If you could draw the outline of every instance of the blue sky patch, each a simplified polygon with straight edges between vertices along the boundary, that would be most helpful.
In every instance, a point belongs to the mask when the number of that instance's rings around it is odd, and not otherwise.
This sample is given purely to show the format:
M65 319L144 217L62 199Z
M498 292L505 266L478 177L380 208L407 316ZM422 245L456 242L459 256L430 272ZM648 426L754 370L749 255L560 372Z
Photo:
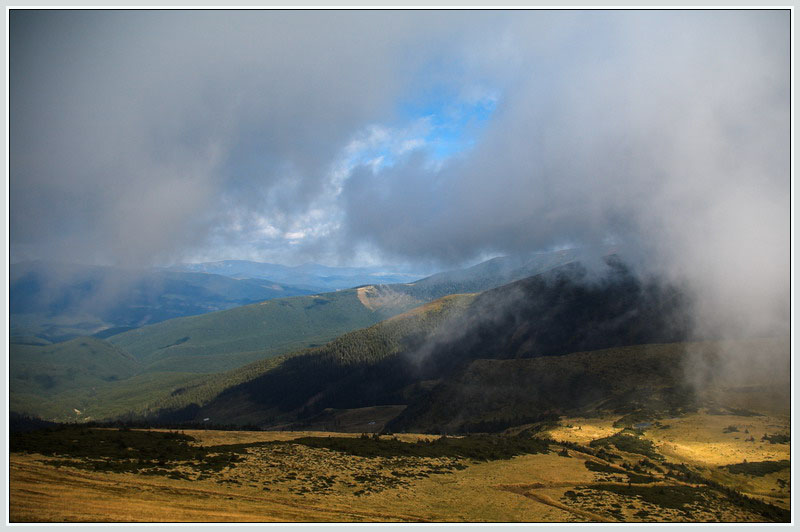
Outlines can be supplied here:
M441 161L471 148L475 143L495 108L497 100L497 96L487 94L468 100L444 93L421 103L417 102L401 106L401 113L408 121L425 120L430 127L422 140L434 161Z

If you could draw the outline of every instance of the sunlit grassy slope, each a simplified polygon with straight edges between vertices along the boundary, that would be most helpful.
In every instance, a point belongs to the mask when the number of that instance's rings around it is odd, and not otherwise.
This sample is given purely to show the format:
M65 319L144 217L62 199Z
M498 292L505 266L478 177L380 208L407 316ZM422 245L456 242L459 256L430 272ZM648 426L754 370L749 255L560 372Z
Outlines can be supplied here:
M155 401L171 396L174 390L193 386L202 377L244 366L249 363L325 343L351 330L368 326L414 306L419 301L408 297L387 297L385 291L376 290L370 299L359 298L357 289L318 295L268 301L204 315L171 320L120 334L105 340L86 337L57 344L42 346L11 344L11 410L57 420L92 419L118 416L149 409Z
M515 435L476 435L460 438L413 434L364 438L324 432L123 431L70 427L56 431L12 435L10 461L10 521L209 521L524 522L788 522L790 518L789 444L746 440L744 430L788 433L788 417L717 415L705 412L671 419L659 418L640 431L616 427L616 417L564 419L546 430ZM742 432L726 432L731 424Z
M205 315L171 320L112 336L107 340L132 354L147 371L189 371L203 373L224 371L260 359L326 342L348 331L370 325L413 306L419 301L404 301L401 306L387 306L369 309L359 300L356 289L325 294L272 300Z

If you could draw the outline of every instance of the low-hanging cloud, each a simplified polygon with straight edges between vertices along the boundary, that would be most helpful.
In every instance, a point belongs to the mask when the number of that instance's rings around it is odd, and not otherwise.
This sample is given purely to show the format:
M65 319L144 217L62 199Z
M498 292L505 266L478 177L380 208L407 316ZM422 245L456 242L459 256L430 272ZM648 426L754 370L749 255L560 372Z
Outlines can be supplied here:
M788 330L789 304L789 29L787 12L653 12L547 15L561 33L551 28L544 46L524 20L509 26L516 61L494 59L492 68L507 89L478 146L438 171L427 170L422 155L375 175L365 166L356 171L345 189L347 225L354 241L365 238L398 254L463 260L476 250L512 253L567 244L582 245L622 241L648 269L687 283L698 296L697 326L718 335L720 328L763 335Z
M524 252L561 246L620 242L648 269L688 284L698 297L697 327L765 334L787 330L789 311L789 11L342 11L180 12L12 11L10 23L11 259L48 258L86 262L153 264L193 258L251 258L286 262L354 260L453 265L491 254ZM497 99L490 116L474 130L474 145L438 162L419 137L387 144L407 147L387 165L353 159L349 149L378 125L390 131L413 131L403 109L415 98L467 100L485 92Z

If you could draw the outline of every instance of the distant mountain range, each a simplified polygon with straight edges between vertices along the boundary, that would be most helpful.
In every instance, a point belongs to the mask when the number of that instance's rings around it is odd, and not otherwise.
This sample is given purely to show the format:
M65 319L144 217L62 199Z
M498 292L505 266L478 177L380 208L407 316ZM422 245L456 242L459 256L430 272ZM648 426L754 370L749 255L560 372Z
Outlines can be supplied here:
M109 337L109 341L148 363L168 371L189 371L205 372L229 370L252 361L327 342L346 332L368 326L446 295L479 292L571 262L574 256L566 251L547 254L539 254L526 258L496 258L467 269L441 273L413 283L366 285L360 287L309 296L279 299L239 307L222 312L167 321Z
M181 265L170 268L142 269L37 261L12 264L10 270L10 326L13 342L40 345L87 335L106 338L131 329L180 317L199 315L272 299L323 293L363 286L390 285L392 291L422 302L453 293L480 291L528 276L573 259L578 255L575 249L516 257L498 257L469 268L439 273L422 279L417 274L388 271L392 268L341 268L309 263L296 267L236 260Z
M10 330L12 338L23 343L59 342L83 335L97 335L104 337L129 329L178 317L202 314L269 299L314 293L310 290L261 279L236 279L214 274L107 267L36 261L12 264L10 270Z
M575 411L616 394L628 393L640 383L654 384L640 376L619 380L619 386L608 380L611 370L592 373L579 367L585 357L559 358L561 362L523 363L490 366L502 369L503 377L485 377L495 384L466 393L458 382L475 381L492 372L478 368L492 361L523 360L566 356L576 352L656 343L681 342L691 338L687 301L682 293L653 279L645 281L631 274L624 266L611 260L608 272L594 279L581 264L575 262L471 296L454 294L367 328L346 334L328 344L276 360L260 362L173 393L159 417L174 422L224 418L227 422L303 426L328 412L378 406L407 406L385 423L394 430L429 431L443 429L456 432L477 423L512 423L553 411ZM648 351L623 352L628 359L606 366L614 371L640 364L654 370L658 392L665 397L660 407L685 406L690 399L674 374L676 358L657 354L681 351ZM546 383L545 369L555 370L571 359L563 381L547 381L548 390L516 389L515 381ZM510 404L507 398L527 396L527 402ZM518 372L534 372L522 379Z
M287 284L319 293L371 284L381 284L404 283L415 281L424 276L416 273L397 272L391 267L333 267L310 263L294 266L239 260L225 260L223 261L176 265L167 269L174 271L197 272L220 275L237 279L268 279L275 282Z
M133 375L123 374L116 380L97 379L91 387L68 391L59 383L66 378L61 369L44 364L26 366L24 374L14 374L19 365L12 364L12 396L18 400L25 389L25 400L15 402L19 411L55 419L73 419L75 408L91 418L106 417L148 408L167 396L210 374L234 370L246 364L324 344L347 332L369 326L445 295L458 292L478 292L570 262L575 258L571 253L555 252L520 258L497 258L467 269L442 273L411 283L369 285L324 294L275 299L224 310L152 323L132 330L104 329L97 336L107 339L105 353L121 349L138 362ZM108 314L68 327L49 325L59 319L66 319L75 308L80 308L102 277L93 269L93 275L67 277L73 281L88 278L88 283L74 282L61 298L56 298L47 305L36 307L25 299L25 290L34 295L43 290L36 274L14 275L11 295L18 299L12 306L12 340L10 352L12 360L36 358L37 352L50 353L50 342L59 340L52 332L95 332L89 327L101 327ZM154 308L126 304L137 291L128 288L110 307L129 320L175 308L175 303L186 300L185 292L173 287L169 292L156 292L159 297L151 300ZM249 279L236 280L213 274L189 272L157 272L156 278L175 276L177 280L218 281L223 287L260 286L266 282ZM83 364L84 356L79 343L58 345L61 364L69 366L72 357L74 370L92 374L92 368ZM229 297L223 304L229 304L237 292L220 290L214 297ZM38 320L38 327L20 327L19 323L32 316ZM208 301L209 296L197 287L198 301ZM21 309L39 313L14 314ZM37 383L52 383L48 389Z

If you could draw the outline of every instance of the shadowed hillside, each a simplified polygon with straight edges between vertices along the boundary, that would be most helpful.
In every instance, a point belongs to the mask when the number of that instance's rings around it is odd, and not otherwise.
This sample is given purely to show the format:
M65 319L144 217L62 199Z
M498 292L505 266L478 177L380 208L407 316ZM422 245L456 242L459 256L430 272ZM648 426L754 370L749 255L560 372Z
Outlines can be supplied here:
M380 403L386 392L385 369L383 362L404 352L410 347L423 341L425 336L461 313L474 296L456 295L444 298L394 317L368 328L348 333L323 346L280 357L259 361L239 369L210 378L202 384L177 391L156 405L166 409L159 416L164 420L202 419L211 416L215 419L225 419L231 423L261 421L266 418L280 420L294 420L297 408L304 409L312 396L325 397L320 404L335 406L342 404L349 408L362 401L366 404ZM325 407L309 406L302 415L311 415ZM209 402L214 403L205 408L198 407Z
M212 417L267 424L306 419L329 408L346 409L382 405L412 405L391 426L410 427L418 405L444 398L440 387L456 378L477 359L531 359L626 345L681 341L688 338L689 330L685 315L687 302L676 289L636 278L612 259L606 275L594 278L580 265L572 264L480 294L472 298L450 297L405 316L400 316L366 330L349 333L324 346L288 357L263 373L230 387L203 407L193 406L164 416L174 419ZM544 404L531 409L531 416L541 415ZM590 380L592 375L578 372L573 378ZM598 380L613 378L601 370ZM573 405L555 404L561 411ZM587 390L587 395L603 389Z
M419 398L389 424L387 429L418 432L493 432L540 420L548 413L571 416L613 414L624 417L630 424L660 417L673 417L695 409L702 404L717 410L745 411L738 407L742 399L750 399L749 404L761 411L783 414L789 401L789 380L766 381L753 379L746 396L741 389L732 391L711 380L699 391L687 377L687 362L699 356L710 363L731 345L720 342L677 343L637 345L557 356L506 360L478 359L450 378L443 379L428 393ZM737 343L763 351L788 352L788 345L778 338Z
M220 383L238 383L275 365L267 361L230 375L209 376L214 373L231 371L244 365L326 343L349 331L365 327L415 307L458 288L478 291L500 285L512 277L535 273L572 260L572 255L566 252L536 254L529 257L497 258L467 269L444 273L413 284L371 285L319 295L277 299L201 315L173 319L131 330L126 327L112 327L97 334L132 355L139 365L135 377L98 383L91 388L79 387L65 391L57 401L37 388L27 389L12 379L12 396L21 411L54 419L74 419L75 410L88 413L81 419L123 415L151 410L157 404L174 404L173 397L183 397L186 390L204 390L198 397L209 399L209 389L221 391ZM55 293L50 303L62 305L54 310L54 320L99 289L99 279L121 280L99 268L80 290L66 294ZM160 276L203 281L221 279L218 290L229 298L241 296L242 283L264 283L251 280L235 280L203 273L161 272ZM19 345L48 345L48 340L31 335L12 337L11 358L22 362L28 350ZM167 284L161 287L171 299L163 312L182 301ZM73 281L87 272L61 272ZM130 307L129 312L147 312L148 305ZM36 374L45 379L50 369L42 365ZM98 324L90 319L79 326L90 329ZM34 315L18 314L16 320L37 319ZM210 295L197 287L195 295L207 299ZM43 285L34 283L27 288L41 291ZM25 300L24 291L16 293L22 304ZM59 348L68 350L73 344L68 343ZM79 365L71 368L76 372L84 370ZM198 383L207 381L213 384L200 387ZM140 297L150 293L142 287ZM125 302L114 303L123 309Z

